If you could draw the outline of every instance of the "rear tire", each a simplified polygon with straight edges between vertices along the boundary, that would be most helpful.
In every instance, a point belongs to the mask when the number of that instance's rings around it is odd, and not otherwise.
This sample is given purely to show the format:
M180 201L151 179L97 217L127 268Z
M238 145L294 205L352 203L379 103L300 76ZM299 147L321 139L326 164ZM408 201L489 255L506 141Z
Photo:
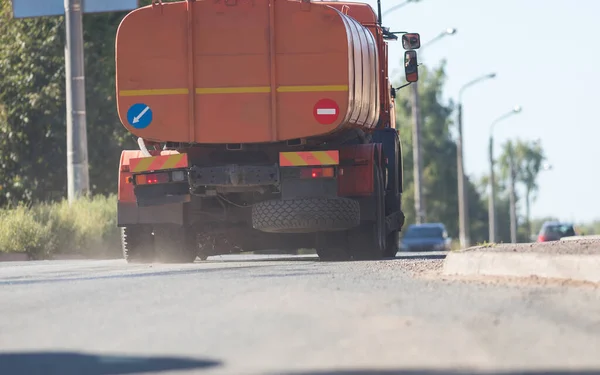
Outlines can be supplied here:
M153 262L155 254L154 247L154 239L152 229L152 227L145 225L134 225L121 228L121 235L122 251L124 259L129 263L135 264L138 263L149 263Z
M191 228L186 226L172 225L161 225L155 227L155 241L156 257L159 262L166 263L193 263L197 256L199 249L195 231Z
M399 251L399 242L400 234L399 230L396 230L388 234L386 244L385 257L390 258L395 258L397 254Z
M386 255L387 251L386 221L385 218L385 193L383 181L383 174L379 165L374 165L374 195L376 206L375 221L364 221L356 230L349 231L348 236L348 243L353 259L358 260L380 260Z

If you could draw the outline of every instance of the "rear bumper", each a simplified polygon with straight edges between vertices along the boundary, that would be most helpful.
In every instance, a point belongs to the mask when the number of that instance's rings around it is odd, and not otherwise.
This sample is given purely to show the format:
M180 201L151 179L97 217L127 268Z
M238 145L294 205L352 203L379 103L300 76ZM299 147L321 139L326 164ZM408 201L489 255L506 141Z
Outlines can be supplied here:
M257 186L278 185L280 181L279 167L276 165L261 166L232 164L223 166L211 166L207 167L195 166L191 167L189 173L189 180L191 188L197 188L203 186Z

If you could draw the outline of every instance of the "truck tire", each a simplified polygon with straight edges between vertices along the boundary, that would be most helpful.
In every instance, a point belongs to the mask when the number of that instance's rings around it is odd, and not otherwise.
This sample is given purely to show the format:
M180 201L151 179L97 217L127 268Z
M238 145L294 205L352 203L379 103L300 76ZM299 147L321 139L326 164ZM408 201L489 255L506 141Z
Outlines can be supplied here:
M165 224L154 227L155 237L155 248L157 261L164 263L193 263L197 257L198 251L198 244L196 240L196 233L190 227L177 225Z
M348 242L349 250L354 260L379 260L387 256L388 249L386 232L385 209L385 193L383 181L383 174L379 165L375 165L374 172L374 194L376 205L376 221L363 221L358 229L348 232Z
M134 225L121 228L121 239L123 258L129 263L151 263L154 259L154 240L151 226L141 225Z
M396 230L388 234L386 245L385 256L386 257L391 258L395 258L399 250L399 241L400 235L398 230Z
M252 220L253 228L264 232L279 233L303 233L319 231L332 231L352 229L360 224L360 207L357 201L345 198L312 198L310 199L284 200L273 200L257 203L252 208Z

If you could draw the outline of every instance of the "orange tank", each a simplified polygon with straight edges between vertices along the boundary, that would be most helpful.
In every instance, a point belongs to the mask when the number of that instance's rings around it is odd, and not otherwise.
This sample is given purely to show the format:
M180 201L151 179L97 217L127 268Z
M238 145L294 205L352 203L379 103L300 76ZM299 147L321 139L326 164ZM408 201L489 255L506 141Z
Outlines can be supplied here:
M311 2L304 0L197 0L155 4L137 9L126 16L119 27L116 40L116 82L119 117L128 131L147 140L210 144L221 143L262 143L314 137L332 133L347 127L373 128L379 119L380 107L379 58L375 38L367 26L376 26L376 16L370 6L358 3L368 11L362 14L361 23L325 2Z

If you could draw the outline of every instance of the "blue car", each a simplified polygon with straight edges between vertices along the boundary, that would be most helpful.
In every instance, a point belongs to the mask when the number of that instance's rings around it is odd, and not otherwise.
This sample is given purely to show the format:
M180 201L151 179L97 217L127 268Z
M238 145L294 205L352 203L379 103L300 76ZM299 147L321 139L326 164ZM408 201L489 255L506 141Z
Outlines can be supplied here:
M428 223L424 224L414 224L408 226L401 241L400 251L449 251L451 246L451 238L449 238L444 224L440 223Z

